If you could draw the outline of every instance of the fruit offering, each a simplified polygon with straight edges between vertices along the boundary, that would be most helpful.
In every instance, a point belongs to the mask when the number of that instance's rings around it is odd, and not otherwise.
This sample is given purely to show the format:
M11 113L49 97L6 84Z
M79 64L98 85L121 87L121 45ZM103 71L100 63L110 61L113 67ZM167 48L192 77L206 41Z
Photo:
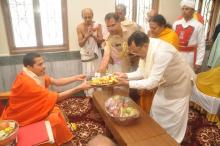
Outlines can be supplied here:
M0 119L0 141L3 140L9 136L13 133L16 127L16 123L12 121L1 121Z
M91 81L90 80L91 85L101 85L99 86L104 85L112 85L118 82L118 80L116 76L114 75L106 75L108 76L97 77L93 77Z
M106 109L109 113L111 116L116 117L134 117L139 115L139 114L138 110L130 105L131 99L130 99L127 97L117 95L115 96L114 96L106 101L105 105Z

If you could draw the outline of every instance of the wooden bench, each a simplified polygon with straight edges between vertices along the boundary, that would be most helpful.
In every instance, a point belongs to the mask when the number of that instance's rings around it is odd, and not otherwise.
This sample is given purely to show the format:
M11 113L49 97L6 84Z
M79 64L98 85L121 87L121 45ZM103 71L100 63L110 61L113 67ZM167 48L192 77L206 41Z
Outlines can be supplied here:
M10 91L6 91L8 92L0 92L0 100L4 99L8 99L10 94Z

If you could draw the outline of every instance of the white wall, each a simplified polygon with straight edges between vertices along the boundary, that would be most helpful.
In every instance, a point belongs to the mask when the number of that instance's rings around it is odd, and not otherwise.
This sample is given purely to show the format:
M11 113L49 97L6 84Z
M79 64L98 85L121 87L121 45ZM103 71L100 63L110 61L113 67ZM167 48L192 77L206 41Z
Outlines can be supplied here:
M168 23L169 22L171 24L177 20L178 16L182 15L181 14L180 3L181 0L159 0L159 13L163 15L166 19Z

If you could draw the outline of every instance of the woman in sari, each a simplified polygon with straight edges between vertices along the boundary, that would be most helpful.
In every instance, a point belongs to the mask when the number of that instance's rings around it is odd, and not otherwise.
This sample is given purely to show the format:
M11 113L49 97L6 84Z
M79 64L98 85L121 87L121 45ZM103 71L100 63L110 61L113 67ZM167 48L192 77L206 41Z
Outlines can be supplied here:
M158 14L158 15L155 16L151 18L149 22L150 22L150 37L161 39L171 44L177 48L178 50L179 40L178 35L177 35L175 31L174 32L169 24L167 24L166 20L163 16Z

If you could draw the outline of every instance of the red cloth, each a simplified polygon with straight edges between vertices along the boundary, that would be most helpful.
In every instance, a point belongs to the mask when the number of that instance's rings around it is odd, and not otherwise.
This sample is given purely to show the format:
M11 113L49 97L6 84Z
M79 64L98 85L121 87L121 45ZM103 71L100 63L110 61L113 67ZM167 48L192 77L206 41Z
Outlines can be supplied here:
M185 28L182 28L184 27L180 24L176 26L176 33L178 34L179 38L179 51L186 52L194 52L194 63L196 62L197 46L188 46L188 43L192 35L195 28L193 26L189 26Z
M175 30L179 37L179 45L182 46L183 46L187 47L188 45L188 43L194 31L194 27L193 26L189 26L185 28L182 28L184 27L180 24L176 26L176 30Z

